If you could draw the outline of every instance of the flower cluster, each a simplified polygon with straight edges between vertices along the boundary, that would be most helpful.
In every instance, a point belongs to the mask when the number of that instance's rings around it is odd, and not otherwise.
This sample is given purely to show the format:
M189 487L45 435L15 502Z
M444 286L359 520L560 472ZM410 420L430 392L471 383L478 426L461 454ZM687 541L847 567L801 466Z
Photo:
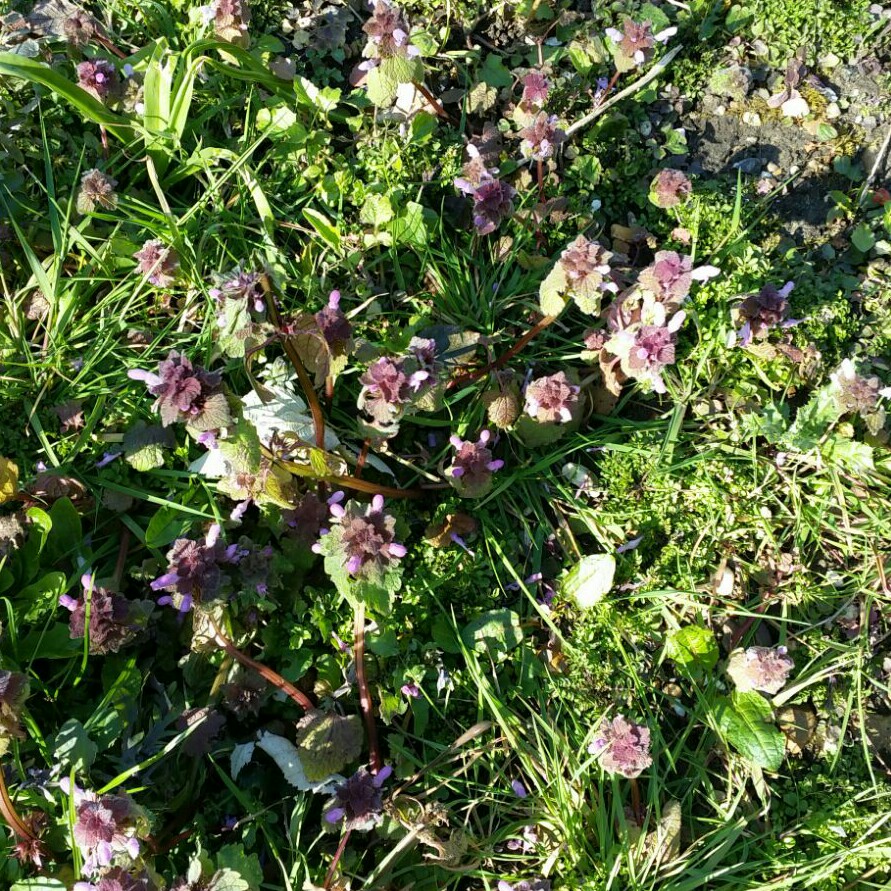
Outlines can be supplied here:
M580 309L587 314L595 315L600 312L603 294L616 292L618 288L612 279L612 269L610 263L614 255L598 242L589 240L580 234L561 254L559 259L540 287L541 310L547 314L557 315L569 298L573 299Z
M660 170L651 183L648 196L651 202L658 207L665 209L675 207L682 204L688 200L692 193L692 184L689 178L681 171L669 168Z
M650 752L650 730L645 726L636 724L627 720L623 715L618 715L611 720L604 718L594 739L588 747L589 753L597 755L601 767L609 773L622 775L628 778L636 778L641 772L652 764Z
M334 521L331 528L324 537L326 547L336 551L343 558L343 564L350 576L355 578L377 580L398 563L407 553L405 546L395 541L396 518L384 512L384 498L380 495L375 495L370 506L364 509L352 500L341 506L344 493L338 493L329 500L330 511ZM321 553L321 544L314 548Z
M329 293L328 301L325 307L317 312L314 317L320 331L331 352L335 355L343 355L350 351L352 343L352 326L340 306L341 298L341 292L334 290Z
M794 287L794 282L789 281L781 289L771 284L765 285L759 292L748 295L741 303L736 312L739 320L742 324L737 334L741 345L746 346L754 339L764 339L772 328L779 326L784 328L794 326L798 321L788 318L789 310L788 297Z
M500 880L497 887L498 891L551 891L551 882L546 879L535 879L531 880L522 880L512 883L505 880Z
M774 648L755 646L744 650L738 649L730 654L727 671L739 692L761 691L772 695L777 693L785 684L791 671L794 667L794 663L788 655L785 647Z
M885 411L880 403L882 399L891 397L891 387L882 388L882 383L877 376L866 377L858 374L851 359L845 359L837 370L830 375L832 391L838 410L843 414L858 414L865 422L869 430L875 435L885 424Z
M4 751L5 740L9 738L24 738L25 735L20 723L21 710L29 694L29 685L27 676L20 673L0 669L0 754Z
M128 372L129 378L144 382L152 395L157 397L154 407L161 417L162 425L166 427L176 422L182 422L201 432L216 430L228 423L230 419L227 400L220 387L222 377L219 372L209 372L199 366L193 366L189 359L172 350L167 358L159 363L157 374L136 368Z
M652 34L652 24L647 21L637 23L630 19L625 20L622 32L614 28L607 28L606 34L613 46L617 69L621 72L630 70L644 64L652 58L656 44L665 42L678 31L676 27L667 28L656 34Z
M450 443L457 451L447 472L449 481L459 494L465 497L482 497L492 489L492 474L504 467L504 461L499 459L495 460L489 446L492 434L487 430L483 430L477 442L466 441L456 436L450 437Z
M533 70L522 79L523 89L521 101L521 107L527 111L543 108L547 100L550 88L548 80L539 72Z
M120 91L121 83L117 70L113 64L103 59L95 59L82 62L77 66L78 85L100 101L105 102L115 99Z
M145 871L136 875L121 867L112 867L99 878L95 883L87 882L76 882L71 891L155 891L156 885Z
M256 272L246 272L239 268L235 268L231 273L218 277L218 285L209 291L210 295L220 301L230 300L245 304L256 313L265 313L265 294L260 279L260 274Z
M570 382L565 372L561 372L531 380L526 388L524 409L527 415L541 423L566 423L573 420L575 410L579 405L580 386Z
M480 235L492 234L502 222L513 213L513 200L516 195L515 189L507 183L497 179L498 169L487 165L484 157L477 146L471 143L467 147L468 161L462 169L462 176L454 180L455 187L465 194L473 198L473 223Z
M536 161L542 161L550 158L554 155L555 151L566 139L566 132L558 126L558 119L556 115L549 115L543 111L538 113L529 125L520 130L519 135L521 140L520 149L523 157Z
M189 539L177 539L167 554L168 567L165 573L151 582L151 590L172 592L159 598L160 605L175 605L181 613L187 613L195 600L204 601L215 598L219 594L223 580L220 564L231 563L239 547L233 544L227 548L220 539L221 529L218 524L212 524L203 542Z
M324 818L329 824L342 823L344 830L369 831L381 822L383 809L383 800L382 785L392 773L392 767L386 766L375 775L362 767L335 790L333 798L326 807Z
M409 42L409 26L401 10L386 0L375 0L372 4L372 16L363 26L363 31L370 37L364 55L369 58L384 59L400 56L411 58L419 56L419 50Z
M140 611L138 605L124 597L100 587L94 587L92 574L86 573L80 578L84 593L76 599L64 593L59 599L60 604L70 611L69 630L71 639L81 639L88 635L90 654L100 654L115 653L132 640L139 629ZM87 613L89 613L89 629L87 633Z
M85 215L93 212L97 206L107 210L114 210L117 206L118 198L114 190L117 184L116 180L99 170L94 168L85 172L82 176L78 195L76 201L76 208L80 214Z
M138 272L145 277L150 283L160 287L168 287L174 283L179 267L179 260L176 252L157 239L153 239L145 242L142 248L134 254L137 264Z
M248 26L250 21L250 10L246 0L212 0L209 6L204 9L206 20L213 24L215 36L220 40L245 47L249 44Z

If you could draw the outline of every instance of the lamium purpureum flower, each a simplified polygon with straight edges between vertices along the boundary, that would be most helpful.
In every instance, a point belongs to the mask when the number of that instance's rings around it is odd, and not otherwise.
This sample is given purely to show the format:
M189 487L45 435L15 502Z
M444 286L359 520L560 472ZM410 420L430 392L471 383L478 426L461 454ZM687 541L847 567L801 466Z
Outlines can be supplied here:
M492 474L504 467L504 460L494 459L489 445L491 438L491 432L483 429L477 442L463 440L457 436L451 436L449 442L457 450L451 465L445 473L450 483L461 496L468 497L480 497L488 493L492 487Z
M540 72L534 71L528 74L522 79L523 91L521 105L526 109L542 108L547 100L550 86L548 81Z
M653 763L650 753L650 730L645 726L630 722L621 713L611 720L604 718L594 739L588 747L588 752L597 756L601 767L609 773L622 775L628 778L636 778Z
M77 66L78 85L102 102L115 98L120 89L120 80L116 67L111 63L103 59L95 59L82 62Z
M143 813L127 795L98 795L91 791L85 791L75 786L72 788L68 778L64 778L59 782L64 792L73 794L76 818L72 831L72 836L84 859L82 870L86 875L92 875L111 865L117 856L134 859L140 855L140 845L137 836L145 819Z
M768 283L758 292L747 296L737 309L737 315L742 324L738 332L740 346L746 346L754 339L764 339L773 327L790 327L797 324L797 320L787 318L790 310L788 296L795 287L794 282L790 281L780 288Z
M76 202L77 211L81 214L85 215L93 212L97 206L107 210L114 210L117 206L118 198L114 190L117 184L116 180L99 170L94 168L85 172L81 178L80 187Z
M504 880L500 880L497 887L499 891L551 891L551 882L546 879L535 879L531 880L522 880L510 882Z
M672 251L660 251L655 254L654 262L638 274L638 286L651 294L668 308L676 308L688 297L693 281L705 281L719 274L719 270L712 266L702 266L693 268L691 257Z
M612 279L610 262L614 255L596 241L591 241L580 234L562 253L555 267L542 284L541 293L543 301L548 294L557 293L563 299L570 296L584 313L596 314L600 312L603 293L614 293L619 289Z
M375 775L363 767L336 788L334 795L326 807L324 814L325 821L331 824L342 823L344 830L369 831L381 822L383 809L383 800L382 785L392 773L392 767L386 766Z
M178 421L183 422L200 431L215 430L227 424L230 419L226 397L220 390L221 376L220 372L209 372L199 366L193 366L189 359L172 350L167 358L159 363L158 372L154 373L139 369L129 370L128 377L145 383L150 394L157 397L154 407L161 417L162 425L166 427Z
M514 207L513 200L517 193L512 186L498 179L493 179L481 184L473 193L474 203L472 213L474 226L481 235L488 235L495 231L513 212Z
M786 683L789 674L794 667L794 662L788 655L785 647L772 648L756 646L745 649L738 649L731 653L726 670L739 692L761 691L772 695L778 693Z
M121 867L112 867L101 876L95 883L89 882L76 882L71 891L155 891L156 886L145 871L137 875Z
M251 16L247 0L212 0L208 7L204 8L206 21L213 23L215 36L220 40L242 46L247 46L249 42L248 27Z
M153 591L165 590L172 593L159 597L158 604L176 606L181 613L187 613L195 600L204 601L217 597L223 581L220 565L229 562L237 546L226 548L220 539L221 529L218 524L212 524L203 542L189 539L177 539L167 554L168 571L150 583Z
M237 268L227 275L218 276L218 286L210 290L210 295L218 300L232 300L246 303L255 313L264 313L266 308L265 294L260 281L260 274L256 272L245 272L241 268Z
M549 115L545 112L540 112L530 124L519 132L521 140L520 150L523 156L535 161L545 160L553 156L555 151L566 139L566 133L557 125L558 119L556 115Z
M655 34L652 33L652 24L648 21L637 23L630 19L625 19L622 32L614 28L608 28L605 33L614 46L616 64L619 71L626 71L644 64L652 58L656 43L663 43L678 32L676 27L669 27Z
M659 171L650 185L649 196L650 201L658 207L666 209L678 206L686 202L692 193L692 184L689 178L681 171L668 168Z
M574 412L579 403L580 386L570 382L563 371L551 375L538 378L528 384L525 394L525 413L540 423L566 423L572 420Z
M627 377L649 383L655 392L664 393L666 389L662 374L664 369L675 362L675 350L677 339L677 332L685 318L685 312L678 312L663 326L635 324L616 332L605 344L605 348L608 353L619 358L621 370Z
M341 294L338 290L332 290L329 295L327 305L315 314L315 320L328 346L334 354L339 355L349 351L352 340L352 326L347 317L340 308Z
M880 403L881 399L891 397L891 387L883 387L879 378L875 376L868 377L858 374L853 362L846 358L837 370L830 375L832 393L840 414L857 414L866 422L867 426L874 435L884 426L885 412Z
M419 56L419 50L409 42L409 26L401 10L385 0L378 0L369 4L373 10L371 18L363 25L363 31L369 36L369 43L365 51L366 57L385 59L400 55L410 58Z
M102 655L117 652L134 637L139 628L137 606L125 597L93 585L93 577L89 572L81 577L83 592L78 599L64 593L59 599L60 604L70 611L69 630L71 639L82 639L86 633L87 610L89 609L89 653Z
M466 195L473 196L480 185L486 182L491 182L498 173L498 169L487 165L478 147L471 142L466 148L469 159L462 168L462 175L454 179L454 186Z
M363 509L358 503L351 501L342 506L343 493L338 493L329 500L331 514L334 520L328 532L313 550L338 555L347 571L353 578L378 581L406 555L407 551L404 545L395 541L396 518L384 512L384 498L380 495L375 495L370 506Z
M137 262L137 269L140 274L146 277L147 281L159 287L168 287L174 283L179 266L179 260L176 252L159 240L154 239L146 241L142 248L133 255Z
M410 376L406 371L403 360L395 357L382 357L372 364L360 378L363 387L359 399L359 406L379 423L390 423L400 416L404 408L411 400L415 392L411 383Z

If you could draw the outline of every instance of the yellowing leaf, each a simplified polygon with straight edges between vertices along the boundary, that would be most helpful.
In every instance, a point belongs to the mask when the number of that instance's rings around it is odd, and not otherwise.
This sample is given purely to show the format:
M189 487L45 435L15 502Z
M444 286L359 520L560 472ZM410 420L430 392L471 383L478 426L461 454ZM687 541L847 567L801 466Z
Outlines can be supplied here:
M12 499L16 494L18 490L18 485L19 471L17 465L9 459L0 456L0 505Z

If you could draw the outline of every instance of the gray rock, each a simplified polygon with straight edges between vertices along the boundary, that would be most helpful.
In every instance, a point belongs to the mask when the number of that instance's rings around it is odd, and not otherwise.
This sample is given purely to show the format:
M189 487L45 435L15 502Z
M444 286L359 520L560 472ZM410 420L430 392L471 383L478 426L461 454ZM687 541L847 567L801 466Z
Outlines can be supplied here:
M743 159L734 163L733 167L738 170L747 175L756 175L760 173L764 164L764 159L757 157L753 157Z

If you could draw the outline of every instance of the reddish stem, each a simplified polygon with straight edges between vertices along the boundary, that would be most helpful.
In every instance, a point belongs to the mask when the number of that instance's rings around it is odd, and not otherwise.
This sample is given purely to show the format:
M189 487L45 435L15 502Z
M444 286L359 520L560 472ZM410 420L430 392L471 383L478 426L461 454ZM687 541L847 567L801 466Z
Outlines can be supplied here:
M0 764L0 812L7 823L16 835L23 839L31 841L36 841L37 837L32 833L19 815L12 800L7 788L2 764Z
M369 757L372 773L377 774L382 766L376 727L373 710L373 704L365 670L365 607L361 601L356 608L354 627L354 659L360 704L369 744Z
M364 442L358 459L354 476L358 479L360 477L367 459L371 440L367 437Z
M124 526L121 536L116 564L113 576L113 586L114 590L119 590L125 569L129 546L130 538L130 529Z
M414 82L414 86L423 96L434 111L436 115L451 123L453 123L451 118L442 105L423 83L419 82Z
M343 835L338 846L322 887L327 890L331 886L336 868L342 856L353 830L347 830Z
M452 379L447 386L448 390L477 380L489 373L499 369L518 353L535 337L556 320L557 316L545 316L514 343L514 345L496 360L489 363L481 369Z

